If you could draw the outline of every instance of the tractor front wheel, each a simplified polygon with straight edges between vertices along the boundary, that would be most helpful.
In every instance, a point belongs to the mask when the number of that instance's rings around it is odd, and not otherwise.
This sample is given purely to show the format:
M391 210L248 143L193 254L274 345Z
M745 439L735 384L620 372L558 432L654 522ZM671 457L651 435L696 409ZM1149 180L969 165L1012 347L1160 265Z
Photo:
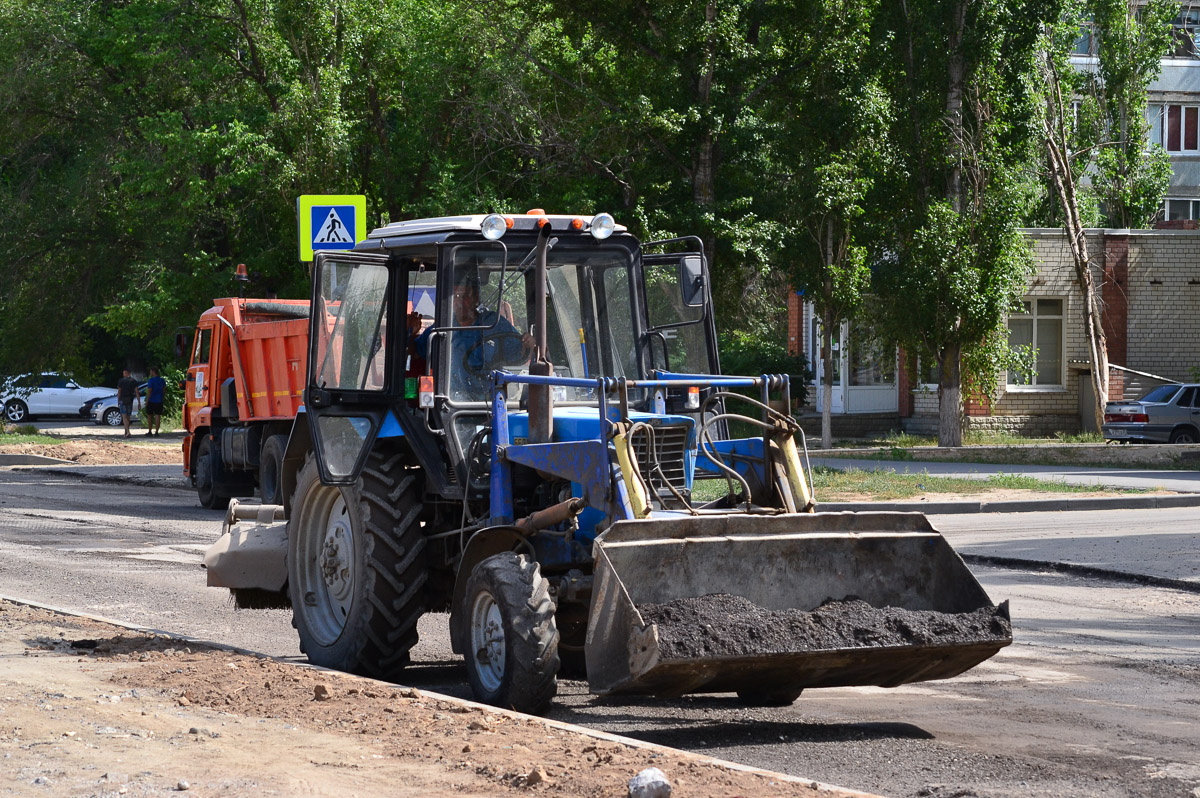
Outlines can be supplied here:
M419 519L422 509L419 472L403 467L399 456L372 453L356 487L322 486L315 458L310 455L299 474L288 521L288 555L289 595L302 650L313 664L393 681L409 662L409 651L417 643L417 621L425 611L427 571L424 540Z
M465 657L469 682L478 701L536 715L546 709L557 692L558 652L559 635L555 619L555 607L549 592L549 582L541 576L538 565L523 554L507 552L491 556L477 564L469 577L462 600L461 615L467 625Z

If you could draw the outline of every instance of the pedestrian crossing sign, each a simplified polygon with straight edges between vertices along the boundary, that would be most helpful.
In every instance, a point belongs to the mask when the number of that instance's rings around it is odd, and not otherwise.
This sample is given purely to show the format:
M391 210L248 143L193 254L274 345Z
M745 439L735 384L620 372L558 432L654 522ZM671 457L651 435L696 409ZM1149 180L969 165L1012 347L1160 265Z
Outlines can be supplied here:
M298 238L300 261L312 262L315 251L353 249L356 242L366 238L366 201L364 195L302 195L297 200Z

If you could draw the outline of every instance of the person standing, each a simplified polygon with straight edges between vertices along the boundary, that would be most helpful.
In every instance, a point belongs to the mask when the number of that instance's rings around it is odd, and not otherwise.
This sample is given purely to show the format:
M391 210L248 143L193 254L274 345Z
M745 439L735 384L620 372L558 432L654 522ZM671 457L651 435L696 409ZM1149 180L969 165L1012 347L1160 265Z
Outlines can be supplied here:
M124 428L124 437L131 437L130 429L132 409L135 402L140 410L140 398L138 390L138 382L132 378L130 369L126 368L123 372L123 377L117 382L117 391L118 409L122 416Z
M152 435L156 436L160 435L161 415L162 415L166 384L165 379L160 376L157 368L151 367L149 371L150 375L146 385L146 392L147 436Z

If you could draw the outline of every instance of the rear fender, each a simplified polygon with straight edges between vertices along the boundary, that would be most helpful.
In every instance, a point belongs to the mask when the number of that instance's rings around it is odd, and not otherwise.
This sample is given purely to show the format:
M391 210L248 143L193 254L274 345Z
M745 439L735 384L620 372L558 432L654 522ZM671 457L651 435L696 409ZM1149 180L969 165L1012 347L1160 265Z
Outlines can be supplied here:
M493 555L530 547L522 530L512 526L498 526L483 529L475 533L468 542L460 559L456 574L449 624L452 650L460 655L466 651L466 620L460 610L466 591L466 584L475 566L485 559Z

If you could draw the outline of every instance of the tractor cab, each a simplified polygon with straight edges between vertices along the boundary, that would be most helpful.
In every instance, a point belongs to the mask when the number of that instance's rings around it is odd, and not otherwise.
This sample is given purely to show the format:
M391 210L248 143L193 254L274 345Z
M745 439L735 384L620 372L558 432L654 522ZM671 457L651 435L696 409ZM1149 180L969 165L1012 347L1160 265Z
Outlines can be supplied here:
M704 375L719 373L707 273L698 238L643 245L605 214L593 218L532 214L507 217L457 217L396 223L376 231L353 252L319 254L316 260L310 379L307 408L325 481L329 484L350 483L376 436L415 435L425 439L426 465L444 496L484 500L489 489L493 372L586 380L645 380L657 371ZM699 397L682 388L669 388L656 395L644 388L629 391L631 409L650 411L696 415ZM559 385L542 392L571 418L600 401L596 387ZM527 411L539 390L512 382L502 392L515 429L528 429ZM544 285L538 285L538 251L545 260ZM687 251L646 254L666 246L682 246ZM538 291L544 295L544 319L538 320ZM551 423L563 435L571 422Z

